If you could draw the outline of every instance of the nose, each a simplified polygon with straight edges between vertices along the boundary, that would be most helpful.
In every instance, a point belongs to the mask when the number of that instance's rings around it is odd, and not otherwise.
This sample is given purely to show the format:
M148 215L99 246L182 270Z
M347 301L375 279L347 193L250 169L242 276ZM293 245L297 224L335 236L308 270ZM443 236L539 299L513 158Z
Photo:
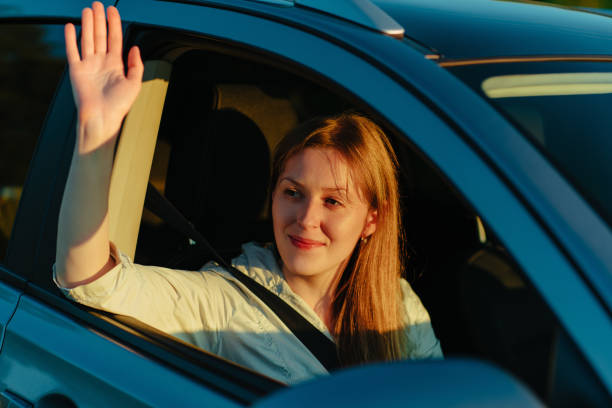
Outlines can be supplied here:
M303 200L298 211L297 216L297 222L302 228L307 229L311 229L320 227L321 217L321 209L313 199L309 199L307 200Z

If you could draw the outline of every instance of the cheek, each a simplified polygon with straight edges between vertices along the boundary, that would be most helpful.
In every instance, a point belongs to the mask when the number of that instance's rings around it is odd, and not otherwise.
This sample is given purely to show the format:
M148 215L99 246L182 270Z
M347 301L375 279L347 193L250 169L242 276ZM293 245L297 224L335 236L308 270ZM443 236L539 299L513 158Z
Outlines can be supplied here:
M341 240L347 244L353 245L351 244L355 241L360 237L364 224L359 216L352 216L346 217L330 216L323 220L322 221L321 227L330 238L336 240Z
M360 211L341 217L329 217L325 223L325 229L332 238L341 239L348 243L356 242L361 236L365 224L366 214Z

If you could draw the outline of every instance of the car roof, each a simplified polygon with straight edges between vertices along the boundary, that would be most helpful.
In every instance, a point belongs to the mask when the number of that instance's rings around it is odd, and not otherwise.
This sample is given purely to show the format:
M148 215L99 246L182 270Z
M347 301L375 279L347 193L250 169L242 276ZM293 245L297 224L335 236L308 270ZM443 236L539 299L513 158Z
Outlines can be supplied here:
M405 36L435 51L443 59L468 59L519 56L593 56L612 55L612 18L593 12L533 2L484 0L372 0L382 9L405 28Z

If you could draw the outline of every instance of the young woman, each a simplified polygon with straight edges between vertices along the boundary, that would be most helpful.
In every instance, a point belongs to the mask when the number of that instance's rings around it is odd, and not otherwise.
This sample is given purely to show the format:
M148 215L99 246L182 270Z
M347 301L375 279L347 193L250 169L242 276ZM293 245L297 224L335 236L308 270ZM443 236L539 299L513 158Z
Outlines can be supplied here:
M245 244L241 255L232 261L234 266L282 298L336 344L341 364L345 366L368 362L415 358L441 357L441 349L431 327L428 314L406 281L400 278L402 268L400 260L401 236L395 156L385 135L373 122L359 115L345 114L334 117L312 120L291 131L279 145L273 163L271 206L275 243L269 245ZM66 46L73 89L78 109L77 142L60 212L55 279L67 296L84 304L133 317L205 349L290 384L327 372L324 367L259 298L219 265L207 264L197 273L135 264L109 242L107 201L114 143L123 119L139 91L143 68L137 47L129 51L127 76L122 66L120 18L115 7L108 8L108 35L103 6L97 2L82 14L81 56L77 50L75 27L66 25Z

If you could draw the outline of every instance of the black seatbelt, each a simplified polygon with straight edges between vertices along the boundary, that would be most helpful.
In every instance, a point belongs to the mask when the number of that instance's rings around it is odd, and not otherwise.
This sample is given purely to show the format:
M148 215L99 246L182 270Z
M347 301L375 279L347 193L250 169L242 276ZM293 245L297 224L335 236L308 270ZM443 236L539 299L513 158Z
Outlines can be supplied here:
M339 368L339 361L336 346L333 342L292 307L279 297L251 278L235 268L218 254L199 231L183 216L179 210L149 183L147 188L146 201L147 208L174 228L208 251L218 263L222 266L235 278L243 284L272 310L290 330L309 350L321 363L329 371Z

